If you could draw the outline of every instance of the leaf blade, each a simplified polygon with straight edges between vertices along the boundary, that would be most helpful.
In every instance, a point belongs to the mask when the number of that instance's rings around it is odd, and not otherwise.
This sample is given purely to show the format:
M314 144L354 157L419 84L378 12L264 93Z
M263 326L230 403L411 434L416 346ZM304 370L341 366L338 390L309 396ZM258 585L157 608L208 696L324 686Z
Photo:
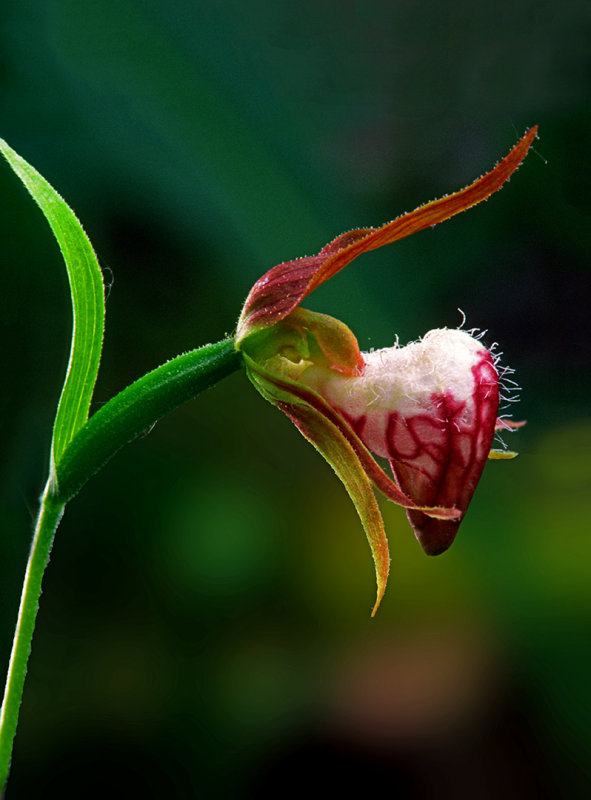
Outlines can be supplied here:
M53 430L50 467L52 476L66 447L76 433L86 422L100 362L104 327L104 287L101 270L91 244L78 219L63 199L42 176L4 141L0 138L0 150L8 163L42 211L59 245L67 270L72 302L73 319L71 349L63 387L58 404Z

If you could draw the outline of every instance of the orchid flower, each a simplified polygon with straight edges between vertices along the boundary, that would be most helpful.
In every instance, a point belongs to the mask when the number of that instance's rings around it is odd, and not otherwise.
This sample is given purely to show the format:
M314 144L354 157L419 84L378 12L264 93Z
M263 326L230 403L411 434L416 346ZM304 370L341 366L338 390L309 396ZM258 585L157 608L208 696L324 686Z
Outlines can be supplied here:
M354 335L340 320L299 307L305 297L361 254L390 243L445 220L489 197L503 185L523 160L538 131L534 126L491 171L460 191L424 205L379 227L348 231L329 243L315 256L288 261L272 268L255 283L245 302L238 325L235 342L243 357L249 377L262 396L284 412L331 465L350 495L365 530L375 563L377 586L376 611L383 596L389 571L389 548L374 488L405 509L419 542L428 555L440 554L452 544L488 458L512 458L513 452L490 450L496 428L515 428L519 424L498 419L500 379L497 358L476 336L462 330L433 330L415 343L362 353ZM394 478L389 477L372 455L388 459Z

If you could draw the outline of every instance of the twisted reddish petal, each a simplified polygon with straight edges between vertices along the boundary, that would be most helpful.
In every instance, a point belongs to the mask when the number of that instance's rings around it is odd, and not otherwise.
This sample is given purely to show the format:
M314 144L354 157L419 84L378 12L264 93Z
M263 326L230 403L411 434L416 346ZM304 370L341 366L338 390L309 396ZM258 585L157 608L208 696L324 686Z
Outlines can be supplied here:
M377 595L372 614L376 613L386 588L390 562L388 544L382 517L369 478L351 444L336 425L323 413L305 401L292 394L293 382L280 379L245 355L247 370L250 379L262 395L286 414L304 436L328 462L344 485L356 509L366 534L374 560L377 586Z
M291 420L303 435L326 459L344 485L356 509L366 534L374 560L377 586L377 596L372 612L373 617L379 606L386 588L390 561L388 543L381 514L369 479L359 464L352 449L336 428L321 414L308 405L298 405L279 401L275 403Z
M378 228L368 228L350 231L341 235L322 249L318 255L289 261L275 266L257 281L249 293L240 318L236 337L237 343L254 330L274 324L289 314L311 291L334 275L362 253L385 245L443 221L477 204L499 189L517 168L527 153L537 133L537 126L533 126L507 155L489 172L462 190L426 204Z

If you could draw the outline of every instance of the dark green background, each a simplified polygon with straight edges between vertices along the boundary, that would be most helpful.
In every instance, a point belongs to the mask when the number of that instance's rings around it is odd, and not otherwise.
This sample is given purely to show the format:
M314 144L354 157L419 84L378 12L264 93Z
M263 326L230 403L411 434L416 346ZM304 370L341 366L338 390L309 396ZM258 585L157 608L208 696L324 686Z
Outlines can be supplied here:
M119 796L127 786L134 797L257 797L266 792L387 792L391 797L587 797L591 751L591 481L589 203L590 92L589 5L583 2L274 2L28 0L0 12L0 134L59 190L82 219L110 284L104 356L95 397L97 405L159 362L231 332L251 283L277 262L313 252L346 228L379 224L434 197L461 187L491 167L531 124L540 124L540 139L520 171L497 197L452 221L361 259L311 297L306 305L344 319L367 349L416 338L432 327L459 325L458 307L501 348L524 390L516 416L529 422L508 444L522 453L516 461L490 463L453 549L438 559L423 556L400 509L383 504L393 554L390 585L377 618L369 619L375 588L371 558L353 507L327 465L239 373L160 423L150 435L121 452L66 510L46 578L14 756L9 798ZM1 336L0 664L7 661L38 492L45 477L50 428L67 358L70 320L65 271L48 227L8 167L0 167Z

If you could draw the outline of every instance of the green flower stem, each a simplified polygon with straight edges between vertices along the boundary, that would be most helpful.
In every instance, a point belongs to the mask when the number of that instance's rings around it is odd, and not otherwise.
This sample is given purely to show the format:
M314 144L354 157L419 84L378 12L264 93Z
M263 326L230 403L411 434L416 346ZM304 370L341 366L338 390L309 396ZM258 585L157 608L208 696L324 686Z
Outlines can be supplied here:
M26 571L0 718L0 793L6 784L10 763L41 590L42 580L48 561L55 534L66 504L82 487L120 448L143 433L166 414L213 385L242 366L242 359L230 338L198 349L177 357L140 378L101 407L82 427L67 446L54 474L50 476L43 494Z
M65 503L56 497L49 480L42 497L24 581L19 612L7 677L4 698L0 715L0 791L4 788L8 775L28 661L39 603L43 575L48 561L56 530L62 515Z
M67 447L56 469L58 495L65 501L71 499L89 479L95 473L123 446L147 431L156 422L168 413L199 394L242 366L241 355L236 351L232 338L208 345L177 357L143 376L118 394L99 409L78 432Z

